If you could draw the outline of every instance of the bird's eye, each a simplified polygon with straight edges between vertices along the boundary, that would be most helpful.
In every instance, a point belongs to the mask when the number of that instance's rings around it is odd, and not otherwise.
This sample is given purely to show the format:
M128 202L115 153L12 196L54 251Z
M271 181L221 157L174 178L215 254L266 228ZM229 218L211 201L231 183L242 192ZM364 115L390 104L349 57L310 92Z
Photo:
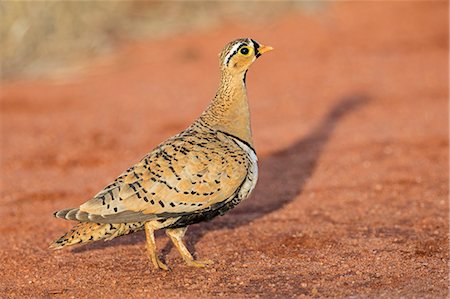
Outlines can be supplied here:
M241 48L239 52L243 55L245 56L249 55L250 51L250 50L249 48L244 46L244 47Z

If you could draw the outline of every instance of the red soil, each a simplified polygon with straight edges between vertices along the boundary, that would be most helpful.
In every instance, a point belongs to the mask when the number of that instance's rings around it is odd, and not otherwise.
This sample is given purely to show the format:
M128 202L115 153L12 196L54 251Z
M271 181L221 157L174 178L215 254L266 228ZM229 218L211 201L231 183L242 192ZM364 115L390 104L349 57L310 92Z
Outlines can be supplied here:
M237 297L316 297L447 297L448 276L448 92L447 73L448 61L447 2L350 2L332 6L320 14L294 14L262 24L233 23L216 29L127 46L82 75L64 81L46 80L8 83L2 86L1 111L2 118L0 224L0 291L3 297L190 297L209 297L219 295ZM226 42L240 36L250 36L277 49L258 60L249 72L247 80L251 104L255 146L260 158L260 180L252 198L223 217L191 227L187 234L187 241L198 257L214 259L217 263L206 269L188 268L162 234L157 239L163 257L172 269L171 273L153 270L145 254L144 235L140 233L69 250L54 252L47 250L47 245L73 224L52 218L52 212L62 208L78 206L162 140L183 129L200 113L214 93L218 82L217 53Z

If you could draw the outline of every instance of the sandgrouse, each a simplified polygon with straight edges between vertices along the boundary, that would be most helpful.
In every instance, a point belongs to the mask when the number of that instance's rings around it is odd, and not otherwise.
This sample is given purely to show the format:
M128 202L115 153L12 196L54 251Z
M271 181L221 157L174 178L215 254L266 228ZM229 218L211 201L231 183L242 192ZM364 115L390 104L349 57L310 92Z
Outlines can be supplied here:
M202 267L212 262L195 260L187 249L182 240L188 226L223 214L248 197L256 185L258 174L257 157L252 144L249 107L246 92L246 73L251 64L262 54L273 49L248 38L242 38L228 43L220 54L220 85L212 102L196 121L185 130L163 142L134 165L124 172L95 196L77 208L64 209L53 214L58 218L79 221L77 225L49 246L55 250L67 246L99 240L110 240L118 236L145 229L146 241L148 254L155 268L168 270L167 266L159 259L156 250L154 230L164 229L188 265Z

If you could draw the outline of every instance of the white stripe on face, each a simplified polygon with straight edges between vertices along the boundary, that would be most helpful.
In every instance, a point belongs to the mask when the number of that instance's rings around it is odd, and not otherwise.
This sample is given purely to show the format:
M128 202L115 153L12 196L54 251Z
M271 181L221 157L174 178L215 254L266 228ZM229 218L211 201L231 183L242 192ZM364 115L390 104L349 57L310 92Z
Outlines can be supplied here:
M225 66L228 62L230 58L237 50L237 49L244 43L241 42L237 43L232 47L227 55L224 60L224 64Z
M248 39L248 42L250 46L254 49L255 49L255 46L252 40L250 39Z
M250 44L253 49L255 53L255 55L253 55L252 63L253 62L256 60L256 49L255 44L254 44L252 39L248 39L249 46Z

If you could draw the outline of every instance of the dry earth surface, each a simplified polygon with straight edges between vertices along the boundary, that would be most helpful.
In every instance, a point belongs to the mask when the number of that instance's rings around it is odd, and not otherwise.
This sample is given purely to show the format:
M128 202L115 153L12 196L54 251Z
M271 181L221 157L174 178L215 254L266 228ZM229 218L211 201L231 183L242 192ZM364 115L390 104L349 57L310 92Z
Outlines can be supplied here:
M447 73L448 61L447 2L348 2L330 6L319 13L285 15L264 24L230 23L218 28L124 46L113 55L92 62L92 68L74 77L5 83L2 87L1 104L2 137L1 141L0 254L0 296L7 298L40 297L117 297L210 297L214 296L249 297L417 297L446 298L448 283L448 92ZM173 271L163 272L153 270L145 254L144 235L140 233L72 249L54 252L47 250L48 243L70 228L72 223L52 218L52 212L62 208L78 206L161 141L183 129L200 113L214 93L218 82L217 53L227 41L242 36L250 36L277 49L255 62L247 78L256 150L260 158L260 180L251 198L223 217L191 227L187 234L189 246L199 258L210 258L216 263L207 269L193 269L186 266L163 233L156 238L163 256Z

